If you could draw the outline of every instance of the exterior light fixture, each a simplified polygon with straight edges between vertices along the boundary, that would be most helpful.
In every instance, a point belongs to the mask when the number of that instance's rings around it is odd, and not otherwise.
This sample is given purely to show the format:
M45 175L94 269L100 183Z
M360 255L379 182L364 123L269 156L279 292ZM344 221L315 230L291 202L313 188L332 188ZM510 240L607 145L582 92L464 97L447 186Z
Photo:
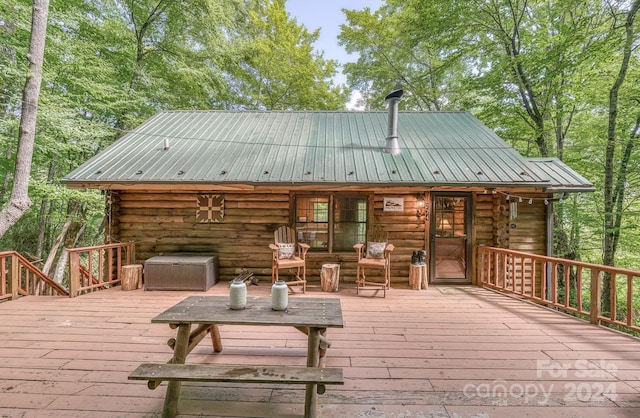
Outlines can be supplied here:
M416 202L416 215L418 219L425 215L426 211L425 206L425 201L423 196L418 194Z

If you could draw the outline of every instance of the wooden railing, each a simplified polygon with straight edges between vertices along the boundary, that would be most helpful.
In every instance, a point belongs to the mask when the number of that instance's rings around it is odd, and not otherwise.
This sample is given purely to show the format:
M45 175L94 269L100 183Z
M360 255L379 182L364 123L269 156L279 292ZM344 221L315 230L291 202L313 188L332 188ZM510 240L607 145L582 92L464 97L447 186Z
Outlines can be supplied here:
M477 250L477 273L481 284L486 287L515 294L545 305L569 312L597 324L604 323L620 327L625 330L640 332L640 307L632 305L640 292L640 271L636 271L564 259L543 256L493 247L479 246ZM602 284L609 282L609 294L602 294Z
M121 282L121 276L122 266L130 264L135 260L135 248L134 243L118 243L89 247L69 249L69 293L71 297L90 292L111 287Z
M45 275L41 270L15 251L0 252L0 301L16 299L20 296L33 295L67 296L70 294L64 288Z

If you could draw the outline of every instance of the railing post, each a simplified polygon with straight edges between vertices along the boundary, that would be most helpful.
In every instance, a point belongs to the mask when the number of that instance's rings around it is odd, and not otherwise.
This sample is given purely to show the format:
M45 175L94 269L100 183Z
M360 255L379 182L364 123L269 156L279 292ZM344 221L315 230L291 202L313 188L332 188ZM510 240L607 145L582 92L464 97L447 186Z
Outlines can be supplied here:
M546 301L550 301L549 288L549 284L548 282L550 274L550 263L547 259L542 261L541 272L542 276L540 282L541 286L540 293L541 300Z
M9 290L11 294L11 299L15 301L18 297L20 285L20 265L18 257L15 254L11 256L11 277L9 281L9 285L10 289Z
M80 268L79 253L75 251L69 251L69 293L70 297L74 297L78 295L78 291L80 286Z
M591 295L590 312L590 322L596 325L600 325L600 320L599 320L601 305L601 296L600 275L600 271L592 267L591 270L591 276L590 291Z
M478 248L478 252L480 256L480 260L478 268L478 270L480 273L480 286L481 286L487 281L487 277L485 275L485 267L486 269L485 262L485 258L487 255L483 248L479 247L476 248Z

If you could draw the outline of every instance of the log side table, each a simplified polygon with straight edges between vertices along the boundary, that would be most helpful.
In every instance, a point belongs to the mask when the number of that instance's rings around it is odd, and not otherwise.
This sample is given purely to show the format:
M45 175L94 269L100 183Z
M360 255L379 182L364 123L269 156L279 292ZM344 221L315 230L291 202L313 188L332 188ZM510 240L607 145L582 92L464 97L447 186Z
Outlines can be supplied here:
M415 290L428 289L427 270L427 264L411 264L409 274L409 285L411 289Z
M321 290L327 292L337 292L339 288L339 278L340 264L323 264L321 271Z

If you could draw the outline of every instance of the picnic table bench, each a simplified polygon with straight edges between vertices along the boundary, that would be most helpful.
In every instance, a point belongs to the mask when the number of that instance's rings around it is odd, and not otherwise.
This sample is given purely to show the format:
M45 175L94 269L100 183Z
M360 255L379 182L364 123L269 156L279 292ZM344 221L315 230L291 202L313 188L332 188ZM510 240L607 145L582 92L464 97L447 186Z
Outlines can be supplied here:
M317 393L322 394L326 391L324 385L339 385L344 384L342 368L316 368L300 366L256 366L250 365L188 364L151 363L143 363L128 376L130 380L148 380L152 389L156 387L152 382L161 381L221 382L248 383L308 384L317 384Z

